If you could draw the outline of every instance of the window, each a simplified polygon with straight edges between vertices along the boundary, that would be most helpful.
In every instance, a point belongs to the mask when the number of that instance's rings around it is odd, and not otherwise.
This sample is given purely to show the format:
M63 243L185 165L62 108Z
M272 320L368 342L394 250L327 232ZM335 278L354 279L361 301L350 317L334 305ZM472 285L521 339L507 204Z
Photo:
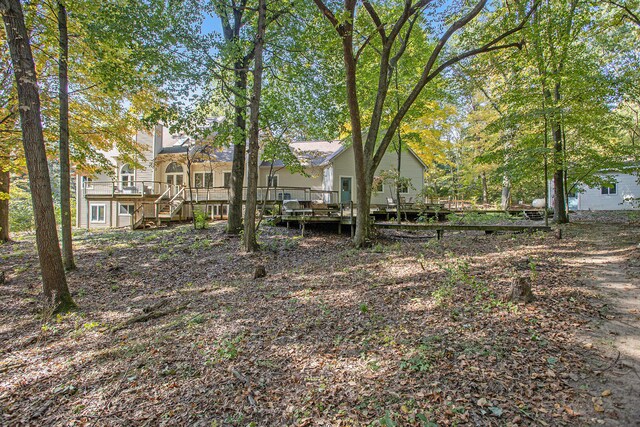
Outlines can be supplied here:
M198 172L194 174L194 188L213 188L213 174L210 172Z
M408 183L405 182L400 184L400 193L406 194L407 192L408 194Z
M216 217L227 216L228 212L228 205L224 204L225 205L207 205L207 212L209 216L211 219L215 219Z
M231 172L223 172L223 185L225 188L229 188L230 186Z
M135 210L135 205L131 204L119 204L119 215L128 216L134 215L133 214Z
M617 184L615 183L611 185L602 186L601 189L601 194L604 195L612 195L617 194Z
M90 205L90 222L97 223L105 223L105 204L94 204Z
M121 169L120 173L122 186L125 187L133 186L134 184L134 170L131 166L127 165L124 165Z
M278 187L278 175L270 175L272 176L268 176L267 185L267 186L271 188L275 188Z
M81 178L82 188L87 189L91 189L93 188L92 179L86 176L82 176Z
M183 179L184 181L183 172L183 167L179 164L175 162L171 162L167 167L165 171L167 184L172 185L179 185L177 186L183 185Z
M183 167L179 164L175 162L171 162L167 167L165 171L167 173L182 173L183 171Z
M383 181L381 180L377 183L374 182L373 191L379 193L383 193L384 191Z

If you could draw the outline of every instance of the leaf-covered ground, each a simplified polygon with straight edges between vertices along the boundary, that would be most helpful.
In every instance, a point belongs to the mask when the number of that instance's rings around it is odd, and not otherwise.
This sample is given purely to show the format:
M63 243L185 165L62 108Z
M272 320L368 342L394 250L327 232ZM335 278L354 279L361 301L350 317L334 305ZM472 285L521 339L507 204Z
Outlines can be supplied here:
M638 224L618 215L609 225L593 217L564 229L564 239L557 240L553 233L513 234L448 233L438 242L430 234L384 232L370 250L354 250L345 236L310 230L300 239L297 230L268 227L261 233L262 252L256 255L241 254L238 239L225 236L222 222L196 232L186 225L147 231L78 232L75 241L77 270L69 274L69 285L81 310L64 316L47 317L40 309L40 286L33 237L22 236L15 242L0 246L0 263L8 281L0 289L0 425L173 425L232 426L327 425L550 425L625 424L639 414L623 402L610 404L618 390L605 389L601 379L615 361L597 336L605 300L586 276L579 259L589 259L593 241L601 236L605 248L617 248L625 259L635 260L640 234ZM507 303L503 298L518 275L531 281L537 299L528 305ZM264 264L268 276L253 280L254 267Z

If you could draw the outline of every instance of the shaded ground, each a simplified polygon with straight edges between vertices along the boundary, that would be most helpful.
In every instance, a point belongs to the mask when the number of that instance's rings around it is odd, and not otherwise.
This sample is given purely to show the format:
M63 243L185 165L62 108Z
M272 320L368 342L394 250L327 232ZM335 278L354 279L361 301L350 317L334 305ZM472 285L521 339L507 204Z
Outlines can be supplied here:
M639 228L625 219L602 232L602 225L585 222L567 227L564 240L556 240L552 234L510 234L450 233L440 242L420 234L401 239L394 233L383 234L373 249L354 251L346 237L316 233L301 240L293 229L267 228L261 236L264 251L257 255L239 254L239 240L225 236L220 223L198 233L185 225L162 230L79 233L75 239L78 269L68 278L81 312L46 319L39 309L40 288L32 238L0 246L0 260L8 278L0 298L0 424L15 425L357 425L580 425L602 423L627 425L638 420L624 395L639 384L633 380L616 383L618 369L639 361L632 351L615 361L618 345L637 349L637 328L612 336L611 342L601 342L612 320L631 320L618 316L618 302L599 284L612 281L610 276L588 277L585 267L608 272L617 265L638 267ZM525 306L502 301L515 277L525 275L533 284L536 301ZM152 307L159 317L143 322L125 323ZM595 263L596 251L614 251L616 258ZM256 264L266 265L267 278L252 280ZM603 313L603 304L616 309Z

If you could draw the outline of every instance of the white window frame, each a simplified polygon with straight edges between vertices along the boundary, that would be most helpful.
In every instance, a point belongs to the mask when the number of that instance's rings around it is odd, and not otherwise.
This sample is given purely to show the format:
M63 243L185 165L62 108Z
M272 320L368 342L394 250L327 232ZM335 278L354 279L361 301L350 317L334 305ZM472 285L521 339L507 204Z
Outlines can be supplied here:
M601 186L601 195L609 196L610 195L617 195L617 183L613 183L613 186ZM606 192L607 193L603 192L606 188Z
M279 174L274 174L272 175L267 175L267 186L271 188L278 188L279 184ZM275 186L269 183L275 178L276 184Z
M91 203L89 208L90 214L90 222L92 223L101 224L105 224L106 222L106 204L102 203ZM99 216L98 214L96 219L94 219L94 208L97 208L96 213L98 213L101 206L103 213L103 220L98 220Z
M213 188L214 186L214 173L206 171L201 171L197 172L194 172L193 183L193 187L197 189L200 188L204 189L209 188ZM196 184L196 176L199 176L197 175L202 175L201 179L202 185L202 187L197 187ZM211 175L211 184L208 188L206 185L206 177L208 174Z
M121 216L132 216L133 211L135 211L135 204L125 203L119 203L118 206L118 215ZM123 207L129 207L129 206L133 207L132 212L130 213L128 208L126 213L123 213L122 210Z
M409 186L410 182L408 183L407 183L405 187L406 189L406 191L402 191L402 187L400 193L401 194L409 194Z
M125 164L120 167L120 182L122 186L123 187L128 186L126 187L135 186L135 176L136 172L135 168L133 168L126 164ZM124 172L122 171L126 168L130 168L132 172Z
M384 193L384 183L381 181L379 184L379 189L377 188L373 188L373 191L377 193Z
M232 174L232 172L230 171L223 171L222 173L223 179L222 184L223 188L230 188L230 182ZM225 175L228 174L229 176L229 185L225 185Z

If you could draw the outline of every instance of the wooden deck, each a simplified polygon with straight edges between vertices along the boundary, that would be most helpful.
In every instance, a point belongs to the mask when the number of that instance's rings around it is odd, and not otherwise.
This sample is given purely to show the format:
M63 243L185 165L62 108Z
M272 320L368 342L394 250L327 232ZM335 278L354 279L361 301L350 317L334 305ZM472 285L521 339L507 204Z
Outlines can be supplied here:
M445 231L483 231L487 234L492 234L496 232L531 232L540 231L547 232L551 231L551 227L547 226L527 225L519 225L465 224L414 224L382 222L377 222L373 225L378 228L409 230L432 230L436 231L438 240L442 238Z

